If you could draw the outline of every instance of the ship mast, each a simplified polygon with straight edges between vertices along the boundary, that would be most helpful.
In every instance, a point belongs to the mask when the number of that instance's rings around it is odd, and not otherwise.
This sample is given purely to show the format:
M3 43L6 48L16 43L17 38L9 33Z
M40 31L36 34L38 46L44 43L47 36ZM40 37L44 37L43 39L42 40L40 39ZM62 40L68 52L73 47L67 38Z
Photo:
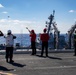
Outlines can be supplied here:
M59 38L59 31L56 25L57 25L56 22L53 21L54 19L55 10L53 10L53 14L52 14L47 18L51 21L50 22L46 22L47 25L48 23L47 32L48 34L52 36L50 33L53 29L54 31L54 39L55 37L54 42L54 48L58 49L56 48L60 47L58 46ZM52 27L53 27L53 28L52 29Z
M74 31L76 27L76 21L74 25L72 25L72 27L67 31L70 32L71 35Z
M55 10L53 10L53 14L52 14L47 18L51 21L48 23L47 22L45 23L50 25L48 25L48 29L47 33L49 34L51 28L51 24L52 24L54 18Z
M69 48L71 49L72 40L71 42L72 35L74 31L76 28L76 21L74 25L72 25L72 26L68 31L69 39L68 37L69 41Z

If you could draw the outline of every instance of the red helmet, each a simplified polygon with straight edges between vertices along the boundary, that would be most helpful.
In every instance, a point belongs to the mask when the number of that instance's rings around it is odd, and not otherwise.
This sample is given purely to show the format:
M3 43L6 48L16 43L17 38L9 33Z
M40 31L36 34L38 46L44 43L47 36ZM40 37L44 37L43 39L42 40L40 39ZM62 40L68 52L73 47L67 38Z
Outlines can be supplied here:
M34 30L31 30L32 33L34 33Z
M46 27L43 31L46 32L47 31Z

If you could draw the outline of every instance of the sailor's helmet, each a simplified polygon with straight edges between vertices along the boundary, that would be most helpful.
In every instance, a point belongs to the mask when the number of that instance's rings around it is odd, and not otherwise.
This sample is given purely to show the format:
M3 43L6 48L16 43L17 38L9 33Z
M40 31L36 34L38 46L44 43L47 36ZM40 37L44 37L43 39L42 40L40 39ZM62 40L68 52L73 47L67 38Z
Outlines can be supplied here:
M34 33L34 30L31 30L32 33Z
M7 33L11 33L11 29L10 31L9 29Z
M46 32L47 31L46 27L43 31Z

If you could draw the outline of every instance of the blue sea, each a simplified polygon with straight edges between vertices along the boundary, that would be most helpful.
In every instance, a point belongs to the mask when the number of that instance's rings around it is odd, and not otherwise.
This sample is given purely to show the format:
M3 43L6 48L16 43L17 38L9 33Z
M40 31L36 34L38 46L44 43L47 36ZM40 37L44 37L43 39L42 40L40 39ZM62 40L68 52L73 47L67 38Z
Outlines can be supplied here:
M14 44L15 46L17 42L18 44L19 42L20 46L22 46L26 47L30 45L30 39L29 34L13 34L17 37L14 41ZM3 44L4 45L6 41L4 37L2 35L0 38L0 45Z
M14 41L14 45L16 45L16 43L17 43L21 44L19 45L25 47L30 46L31 43L30 40L29 34L13 34L17 37ZM0 38L0 46L1 44L4 45L6 41L4 37L2 35ZM66 35L64 34L63 34L64 36ZM37 35L38 37L38 34Z

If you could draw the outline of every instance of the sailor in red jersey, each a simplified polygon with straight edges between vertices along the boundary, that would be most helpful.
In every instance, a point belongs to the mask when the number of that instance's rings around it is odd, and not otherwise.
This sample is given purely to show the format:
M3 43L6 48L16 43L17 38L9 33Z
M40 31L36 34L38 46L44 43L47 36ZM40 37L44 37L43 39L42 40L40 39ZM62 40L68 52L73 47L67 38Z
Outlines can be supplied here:
M46 51L46 58L48 55L48 46L49 34L45 32L48 30L44 29L43 31L44 33L40 35L40 38L42 42L42 47L41 56L43 56L44 51L44 47Z
M37 54L36 53L36 41L35 43L36 39L36 35L34 31L35 30L31 30L30 32L31 42L32 54L33 55Z

